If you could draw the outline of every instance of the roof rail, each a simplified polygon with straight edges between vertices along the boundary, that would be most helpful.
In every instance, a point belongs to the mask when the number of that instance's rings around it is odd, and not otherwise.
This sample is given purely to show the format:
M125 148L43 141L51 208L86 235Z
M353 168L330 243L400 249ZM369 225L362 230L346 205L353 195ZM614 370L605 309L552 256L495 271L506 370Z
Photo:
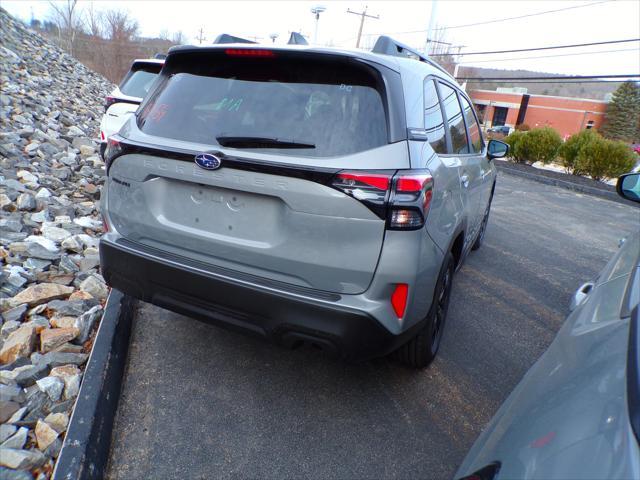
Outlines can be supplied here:
M440 70L450 76L449 72L427 56L422 54L408 46L398 41L391 38L391 37L382 35L377 40L372 50L373 53L383 54L410 58L424 62Z
M256 42L224 33L217 36L213 43L214 44L218 44L239 43L244 43L255 44Z
M307 41L301 33L295 32L291 32L291 34L287 44L292 45L308 45Z

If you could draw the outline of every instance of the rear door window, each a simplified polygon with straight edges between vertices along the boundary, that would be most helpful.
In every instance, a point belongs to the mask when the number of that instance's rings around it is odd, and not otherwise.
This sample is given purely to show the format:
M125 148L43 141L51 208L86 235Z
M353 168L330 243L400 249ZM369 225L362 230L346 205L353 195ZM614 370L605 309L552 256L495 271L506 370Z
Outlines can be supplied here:
M484 145L479 125L470 104L464 96L460 95L460 99L462 103L464 111L464 114L471 143L472 153L480 153L483 151Z
M425 126L426 133L430 144L436 153L447 153L447 148L444 124L443 116L434 80L428 78L424 83Z
M215 145L234 146L228 139L245 139L234 147L247 150L255 148L265 152L316 157L347 155L375 148L388 143L387 123L383 82L375 70L368 66L313 57L299 57L294 61L284 58L222 58L212 55L210 61L182 63L178 71L169 75L155 91L138 116L138 126L147 134L180 140ZM288 148L278 147L274 141L289 143ZM251 139L265 139L263 145Z
M469 152L467 137L463 115L461 110L456 91L444 83L440 83L440 90L442 98L442 105L447 117L452 146L452 154L468 154Z

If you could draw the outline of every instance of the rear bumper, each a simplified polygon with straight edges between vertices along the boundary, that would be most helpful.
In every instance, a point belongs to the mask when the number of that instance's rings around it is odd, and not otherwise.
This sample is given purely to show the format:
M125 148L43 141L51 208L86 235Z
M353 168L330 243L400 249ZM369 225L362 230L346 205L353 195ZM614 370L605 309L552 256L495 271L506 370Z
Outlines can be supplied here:
M291 291L234 279L211 271L204 265L180 257L168 256L163 252L126 241L110 239L108 234L99 242L102 274L109 285L140 300L223 327L259 336L286 347L292 347L301 342L313 343L334 355L351 360L363 360L388 354L410 339L422 325L418 323L398 335L392 333L369 314L340 304L341 295L318 292L316 296L310 292Z

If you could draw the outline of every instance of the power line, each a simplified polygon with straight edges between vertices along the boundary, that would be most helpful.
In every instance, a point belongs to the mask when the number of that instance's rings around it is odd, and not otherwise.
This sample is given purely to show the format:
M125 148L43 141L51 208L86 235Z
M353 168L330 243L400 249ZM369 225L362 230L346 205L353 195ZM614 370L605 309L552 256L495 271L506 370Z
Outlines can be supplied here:
M541 12L520 16L497 19L470 24L438 27L436 30L441 30L463 28L480 25L524 18L558 12L562 11L587 7L599 4L611 2L617 0L601 0L601 1L575 6ZM421 30L391 32L386 32L366 34L364 35L387 35L400 34L423 33L428 31L423 29Z
M551 55L539 56L517 57L498 59L486 60L459 62L461 64L489 63L505 61L512 61L534 59L540 59L562 57L569 56L592 55L607 53L622 52L634 51L638 53L639 49L635 48L629 49L621 49L605 50L593 52L583 52L564 54Z
M611 75L605 74L603 75L585 75L581 76L577 75L569 76L543 76L521 77L457 77L456 80L465 80L500 81L523 80L573 80L590 79L631 78L640 78L640 74L613 74Z
M504 81L495 82L493 81L488 81L484 82L481 78L477 78L469 81L480 83L511 83L534 84L552 84L559 83L564 85L565 84L600 83L600 84L613 83L611 84L620 83L624 83L624 80L576 80L554 81L526 81L522 80Z
M614 40L597 42L574 44L540 47L534 47L530 48L506 50L460 53L448 53L440 54L440 56L459 56L481 55L494 54L511 53L546 50L572 48L590 46L614 44L636 42L640 41L640 37L631 39Z
M569 10L583 8L609 2L614 0L603 0L601 1L557 9L540 12L518 16L498 19L468 24L459 25L444 27L439 27L438 30L465 28L470 27L483 25L507 21L520 19L543 15L551 13L556 13Z

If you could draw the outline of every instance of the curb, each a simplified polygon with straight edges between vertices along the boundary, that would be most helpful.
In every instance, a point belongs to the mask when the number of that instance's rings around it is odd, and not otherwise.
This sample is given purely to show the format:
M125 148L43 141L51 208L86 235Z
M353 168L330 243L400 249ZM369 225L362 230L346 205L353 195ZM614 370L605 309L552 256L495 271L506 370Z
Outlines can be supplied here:
M603 198L619 203L638 207L638 204L621 198L615 191L604 190L563 180L535 174L535 173L526 172L516 169L510 168L504 165L496 163L496 167L502 172L515 176L524 178L545 184L559 187L582 193L584 193Z
M58 480L103 479L109 456L112 430L117 409L123 375L128 351L135 300L112 288L105 309L84 374L80 390L59 457L55 466L52 479Z

